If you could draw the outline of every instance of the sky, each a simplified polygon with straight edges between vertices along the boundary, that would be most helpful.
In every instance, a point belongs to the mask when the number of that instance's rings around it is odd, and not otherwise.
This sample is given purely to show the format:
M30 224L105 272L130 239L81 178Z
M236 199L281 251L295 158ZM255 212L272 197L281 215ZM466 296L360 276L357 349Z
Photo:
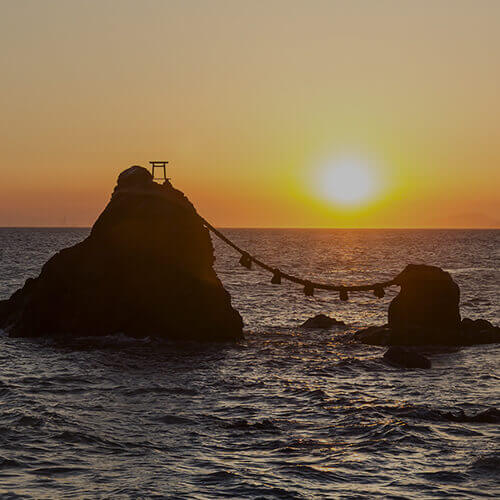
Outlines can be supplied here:
M0 0L0 117L0 226L90 226L107 203L119 172L132 165L147 165L150 160L168 160L173 185L184 191L205 218L222 227L500 227L500 0L351 0L347 1L137 0Z

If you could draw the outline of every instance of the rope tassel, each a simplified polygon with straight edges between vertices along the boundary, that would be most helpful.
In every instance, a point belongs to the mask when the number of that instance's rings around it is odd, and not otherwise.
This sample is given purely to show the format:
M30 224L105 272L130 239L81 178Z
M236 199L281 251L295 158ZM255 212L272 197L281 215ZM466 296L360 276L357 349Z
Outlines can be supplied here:
M281 284L281 271L278 269L274 269L273 274L271 281L272 284Z
M304 290L303 290L305 295L308 296L313 296L314 294L314 288L311 282L310 281L306 281L305 283Z
M345 289L341 289L339 292L339 297L341 301L347 301L349 300L348 291Z
M385 291L383 287L379 286L378 286L374 288L374 296L378 298L383 298L385 295Z
M243 253L239 261L239 264L248 269L251 269L252 265L252 261L249 254L246 252L244 253Z

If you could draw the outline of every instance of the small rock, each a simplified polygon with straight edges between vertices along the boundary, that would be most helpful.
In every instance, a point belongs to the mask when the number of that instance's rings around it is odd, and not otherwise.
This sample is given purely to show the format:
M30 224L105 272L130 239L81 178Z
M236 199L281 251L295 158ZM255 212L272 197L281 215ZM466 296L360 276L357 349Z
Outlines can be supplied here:
M386 361L392 365L407 368L421 368L426 369L431 368L431 361L424 356L416 352L408 350L398 346L391 346L383 356Z
M473 320L469 318L464 318L461 322L460 328L463 330L470 330L479 331L487 329L494 328L494 326L488 321L484 319Z
M494 328L493 324L488 321L484 319L478 319L474 321L475 327L480 331L482 330Z
M319 314L314 317L307 320L300 327L307 328L312 328L325 329L330 328L333 326L346 326L344 322L335 319L323 314Z
M500 343L500 328L495 326L491 323L484 319L473 320L469 318L464 318L461 322L459 331L463 344L470 345L479 344Z

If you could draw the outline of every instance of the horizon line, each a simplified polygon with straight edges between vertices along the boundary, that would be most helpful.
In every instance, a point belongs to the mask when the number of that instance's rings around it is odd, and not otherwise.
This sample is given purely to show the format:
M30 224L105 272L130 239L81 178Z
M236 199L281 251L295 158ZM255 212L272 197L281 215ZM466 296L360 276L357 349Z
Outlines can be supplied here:
M481 226L477 227L457 226L450 227L442 226L422 226L392 227L388 226L370 227L353 226L345 227L322 226L213 226L220 229L238 229L279 230L318 230L322 229L339 230L500 230L500 226ZM0 229L91 229L94 225L86 226L62 226L52 225L30 226L20 226L15 225L11 226L0 226Z

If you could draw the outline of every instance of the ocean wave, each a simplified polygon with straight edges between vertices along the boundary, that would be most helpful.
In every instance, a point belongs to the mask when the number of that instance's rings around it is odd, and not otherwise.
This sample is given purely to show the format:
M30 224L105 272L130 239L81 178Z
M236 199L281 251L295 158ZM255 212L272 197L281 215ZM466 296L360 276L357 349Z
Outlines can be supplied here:
M280 470L288 474L294 475L304 480L313 480L327 483L334 482L338 482L343 483L348 482L352 479L348 476L339 472L319 466L306 464L298 464L288 463L281 466Z
M25 467L27 464L14 459L7 458L2 456L0 456L0 470Z
M482 454L474 459L470 465L469 469L477 472L494 473L496 478L498 476L498 472L500 469L500 449L492 452Z
M155 420L168 425L181 425L183 426L192 425L196 423L194 420L184 417L176 415L162 415L164 416L155 417L154 421Z
M199 391L195 389L182 387L174 387L152 386L148 386L146 387L141 387L125 390L124 393L131 396L153 394L165 394L180 395L195 396L199 394Z

